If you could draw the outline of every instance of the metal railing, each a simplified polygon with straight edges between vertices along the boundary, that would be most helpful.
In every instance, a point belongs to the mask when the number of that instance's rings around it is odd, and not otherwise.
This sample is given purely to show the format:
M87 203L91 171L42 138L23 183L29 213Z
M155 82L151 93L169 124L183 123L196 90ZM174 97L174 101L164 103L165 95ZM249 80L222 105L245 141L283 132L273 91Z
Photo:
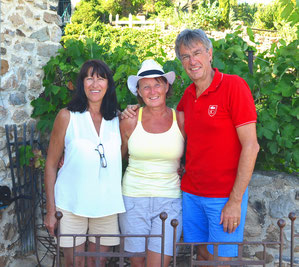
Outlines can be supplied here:
M21 251L23 255L35 249L34 232L35 208L34 200L36 189L37 173L34 172L32 164L28 165L21 162L21 158L25 159L27 151L26 147L30 147L32 150L37 149L41 149L40 137L39 133L35 131L35 127L33 124L28 127L25 123L20 129L15 125L5 125L7 149L9 160L9 164L12 182L12 196L15 201L15 207L19 237L21 244Z
M172 220L171 224L173 228L173 257L171 266L177 266L178 258L177 247L184 247L182 248L190 247L190 253L188 256L188 266L192 267L195 266L222 266L226 265L235 266L266 266L267 262L266 255L267 257L267 248L275 246L279 249L279 259L278 266L281 267L283 266L282 256L285 243L283 238L284 234L284 228L286 223L282 218L277 222L280 232L278 241L270 242L265 241L261 242L217 242L210 243L204 242L189 243L185 242L176 242L176 229L178 225L178 220ZM125 263L125 258L136 257L147 257L146 252L139 253L129 253L124 250L124 239L130 237L143 237L147 239L153 237L161 238L162 249L161 250L161 266L164 266L163 260L164 256L164 251L165 221L167 217L166 212L160 215L162 223L161 235L92 235L64 235L60 233L60 228L58 228L57 237L57 255L59 255L60 247L60 238L64 236L69 236L73 237L75 246L75 239L80 236L92 236L96 237L96 244L97 250L94 252L76 252L74 246L74 267L75 265L75 257L96 257L96 267L100 266L100 257L113 258L118 258L118 261L114 261L116 266L123 267ZM100 237L120 237L120 242L119 251L107 252L100 252ZM229 261L221 261L219 258L218 251L219 245L233 245L238 245L238 256ZM214 245L214 256L213 260L205 261L199 261L196 257L196 247L199 245L209 245ZM257 246L255 245L263 246L263 254L261 259L253 259L243 258L244 247L249 246ZM291 212L289 215L291 222L291 257L290 266L294 267L294 241L299 235L294 233L294 225L296 218L295 213ZM58 224L63 215L61 213L57 213ZM60 267L60 261L58 259L55 266Z
M64 25L70 22L71 14L71 1L69 0L65 0L67 1L60 0L58 6L58 10L57 12L60 16L62 20L63 25Z

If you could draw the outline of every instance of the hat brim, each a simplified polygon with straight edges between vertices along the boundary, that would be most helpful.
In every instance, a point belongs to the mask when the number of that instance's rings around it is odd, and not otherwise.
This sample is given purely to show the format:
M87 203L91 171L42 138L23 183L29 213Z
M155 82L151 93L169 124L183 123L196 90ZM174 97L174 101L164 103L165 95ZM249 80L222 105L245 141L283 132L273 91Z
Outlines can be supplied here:
M162 77L162 76L166 78L169 84L173 84L173 83L175 79L175 73L174 71L170 71L170 72L160 75L159 74L155 74L144 76L137 76L133 75L129 76L127 81L127 85L130 91L136 96L137 96L137 83L140 79L147 78L151 78Z

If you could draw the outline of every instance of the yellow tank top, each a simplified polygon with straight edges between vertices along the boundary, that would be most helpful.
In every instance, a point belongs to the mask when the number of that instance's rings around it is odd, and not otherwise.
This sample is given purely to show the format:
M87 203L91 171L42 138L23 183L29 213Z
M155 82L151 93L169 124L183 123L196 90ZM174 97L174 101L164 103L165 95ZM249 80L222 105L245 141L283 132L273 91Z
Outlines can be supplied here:
M173 122L171 127L168 131L161 133L150 133L145 131L142 125L141 119L142 117L142 109L140 107L137 125L130 137L128 141L129 163L123 178L123 195L133 197L158 197L181 198L180 184L180 179L177 173L184 148L184 138L181 133L177 123L175 110L173 110Z

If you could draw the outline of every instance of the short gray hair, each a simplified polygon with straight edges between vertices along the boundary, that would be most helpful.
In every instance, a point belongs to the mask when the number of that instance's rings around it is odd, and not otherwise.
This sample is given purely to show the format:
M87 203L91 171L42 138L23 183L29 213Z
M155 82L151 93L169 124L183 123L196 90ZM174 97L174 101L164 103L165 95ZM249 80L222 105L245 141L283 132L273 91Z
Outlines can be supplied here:
M193 29L195 30L188 29L186 29L181 32L178 35L175 42L175 49L176 55L179 60L181 60L179 50L182 44L185 46L190 47L194 42L198 42L202 43L207 50L208 51L211 47L212 49L212 43L203 30L199 29Z

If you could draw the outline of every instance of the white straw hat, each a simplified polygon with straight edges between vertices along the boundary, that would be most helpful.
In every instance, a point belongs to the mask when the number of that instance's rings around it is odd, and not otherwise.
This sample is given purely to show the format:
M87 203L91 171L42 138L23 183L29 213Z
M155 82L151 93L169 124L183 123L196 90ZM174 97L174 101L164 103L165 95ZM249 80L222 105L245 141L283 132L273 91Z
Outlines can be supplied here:
M175 79L175 72L171 71L167 73L164 72L162 67L157 62L152 59L144 60L141 67L137 74L137 76L133 75L129 76L127 82L127 84L129 89L133 94L137 96L137 83L140 79L145 78L151 78L160 77L162 76L166 78L170 85L171 83L172 85Z

